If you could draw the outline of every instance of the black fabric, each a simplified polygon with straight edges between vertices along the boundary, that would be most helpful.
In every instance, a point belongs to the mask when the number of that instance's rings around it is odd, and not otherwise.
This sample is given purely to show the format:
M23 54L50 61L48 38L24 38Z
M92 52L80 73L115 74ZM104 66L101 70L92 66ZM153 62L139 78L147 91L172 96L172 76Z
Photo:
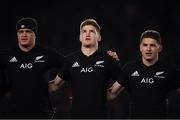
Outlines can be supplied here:
M172 91L171 91L168 97L168 118L171 119L180 119L180 92L179 92L175 90L174 90Z
M4 73L9 84L9 88L10 94L7 101L8 103L7 109L5 112L5 117L14 118L39 118L44 117L46 118L48 114L49 96L48 87L48 83L45 79L45 75L48 70L52 68L61 68L63 63L64 57L49 49L38 46L35 46L33 49L28 52L24 52L19 49L19 47L16 47L11 50L6 51L1 53L0 67L3 72L4 70Z
M72 117L75 118L105 118L106 112L106 91L108 84L109 80L117 80L118 72L118 68L117 61L105 53L98 51L96 51L93 55L89 56L84 55L81 51L79 51L67 57L67 59L64 65L63 69L59 74L59 76L63 78L65 80L71 80L72 86L72 94L73 98L72 103Z
M173 89L177 88L180 84L180 82L176 77L178 74L176 70L159 61L157 62L153 65L148 67L143 64L141 60L139 60L127 64L124 66L121 72L118 82L124 86L125 86L127 90L129 93L131 101L131 117L136 118L165 118L167 111L166 101L168 93Z

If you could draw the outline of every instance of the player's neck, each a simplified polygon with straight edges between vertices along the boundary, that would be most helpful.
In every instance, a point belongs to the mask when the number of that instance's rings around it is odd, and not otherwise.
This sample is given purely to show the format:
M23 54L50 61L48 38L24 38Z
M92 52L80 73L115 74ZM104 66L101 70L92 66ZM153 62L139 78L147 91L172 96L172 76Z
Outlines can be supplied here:
M158 60L158 58L150 60L145 60L147 59L142 58L142 61L144 65L148 67L154 65Z
M19 44L18 43L19 48L24 52L29 52L35 45L35 44L28 46L23 46Z
M96 47L88 47L90 48L86 47L81 47L81 51L82 51L84 55L88 56L92 55L95 51L97 51L98 48Z

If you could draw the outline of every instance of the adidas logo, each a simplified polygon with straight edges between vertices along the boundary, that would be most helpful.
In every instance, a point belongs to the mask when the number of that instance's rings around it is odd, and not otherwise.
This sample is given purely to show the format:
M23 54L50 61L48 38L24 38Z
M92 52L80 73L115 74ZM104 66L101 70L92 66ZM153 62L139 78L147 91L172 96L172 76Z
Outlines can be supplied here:
M132 76L140 76L137 70L135 72L130 75Z
M18 62L18 61L15 56L8 62Z
M75 62L72 66L73 67L79 67L81 66L77 63L79 62Z

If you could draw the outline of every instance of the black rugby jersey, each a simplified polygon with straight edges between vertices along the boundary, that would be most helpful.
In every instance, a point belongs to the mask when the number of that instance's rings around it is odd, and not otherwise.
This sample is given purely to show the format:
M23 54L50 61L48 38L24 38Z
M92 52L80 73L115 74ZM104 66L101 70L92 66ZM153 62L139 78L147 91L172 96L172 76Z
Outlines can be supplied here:
M6 77L6 79L9 83L9 86L11 94L9 103L8 112L8 116L14 118L18 117L22 117L29 118L34 117L34 118L43 116L47 111L47 107L49 98L48 87L48 81L45 80L45 76L44 76L47 71L52 68L61 68L63 63L64 57L49 49L41 47L36 45L33 49L28 52L25 52L21 51L19 47L16 47L10 50L1 53L0 66L1 70L2 70Z
M93 54L89 56L84 55L81 51L78 51L73 54L69 56L68 56L62 71L58 75L65 80L71 80L72 90L72 94L73 98L72 103L72 115L73 117L82 118L97 118L101 117L101 118L105 117L106 107L106 91L109 80L117 80L118 70L118 68L117 61L111 57L106 53L101 52L97 51Z
M178 74L176 70L159 61L157 62L153 65L148 67L143 64L141 60L137 60L139 61L131 62L124 66L121 72L118 82L124 86L125 86L130 95L132 101L131 108L131 116L137 118L159 118L165 117L166 111L166 105L165 107L166 102L166 98L169 92L173 89L177 88L180 84L180 82L176 77Z

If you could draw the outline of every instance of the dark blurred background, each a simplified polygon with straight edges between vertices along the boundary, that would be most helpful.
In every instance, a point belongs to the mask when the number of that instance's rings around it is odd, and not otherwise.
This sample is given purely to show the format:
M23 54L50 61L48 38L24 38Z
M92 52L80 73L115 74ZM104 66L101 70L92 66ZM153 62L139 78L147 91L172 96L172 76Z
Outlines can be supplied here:
M163 51L161 54L161 58L169 63L171 63L178 68L180 68L180 55L179 39L180 31L180 5L178 1L160 0L133 0L117 0L105 1L101 2L97 0L81 1L76 0L72 1L66 0L61 0L57 1L51 0L44 0L40 1L36 0L9 0L0 5L1 15L1 39L0 48L3 49L7 48L16 43L16 32L15 27L16 23L20 18L25 17L34 17L38 21L39 25L38 38L37 43L46 46L56 49L60 53L66 55L74 51L79 49L80 45L79 38L79 26L82 21L88 18L93 18L97 20L101 27L102 41L100 44L100 48L104 50L112 50L117 52L122 64L126 63L127 61L136 59L140 56L139 49L139 39L142 32L148 29L153 29L158 31L161 33L163 46Z

